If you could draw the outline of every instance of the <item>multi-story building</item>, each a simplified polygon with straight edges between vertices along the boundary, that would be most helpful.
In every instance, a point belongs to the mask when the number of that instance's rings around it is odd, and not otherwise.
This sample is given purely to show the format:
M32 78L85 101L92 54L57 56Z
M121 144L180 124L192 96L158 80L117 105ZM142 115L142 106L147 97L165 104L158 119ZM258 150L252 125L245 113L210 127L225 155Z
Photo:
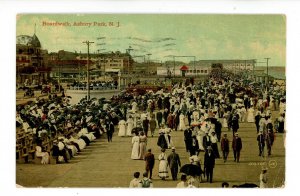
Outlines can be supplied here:
M50 77L55 80L59 82L72 82L76 80L80 80L84 78L86 74L85 75L86 72L87 58L83 58L82 56L77 54L77 53L61 50L57 52L53 52L49 54L49 67L51 67L51 72ZM89 62L92 67L94 63L91 59Z
M214 65L219 65L223 67L225 69L232 71L233 73L237 73L243 71L253 71L253 70L255 66L255 60L200 60L198 61L192 61L187 64L188 63L180 62L168 61L162 66L157 68L157 75L172 76L182 76L184 72L185 77L186 76L204 76L210 74L211 71Z
M15 38L17 39L16 46L16 78L17 84L22 84L26 83L26 85L34 84L38 84L47 80L49 77L50 70L47 65L47 58L48 52L47 50L43 50L40 42L35 33L33 36L24 35L20 35Z
M51 77L57 81L62 82L70 82L77 81L86 80L87 66L87 54L85 53L70 52L68 51L61 50L56 53L49 53L49 67L52 67ZM126 53L123 54L119 52L112 53L98 54L93 53L89 54L89 60L90 80L96 80L100 77L106 75L114 75L113 73L117 74L120 70L122 73L131 72L132 70L132 60L130 55Z
M95 56L94 54L94 60L97 60L99 69L104 73L115 72L121 71L123 73L131 73L133 69L132 64L133 66L133 61L131 56L127 53L122 53L118 51L116 52L106 53L102 53Z

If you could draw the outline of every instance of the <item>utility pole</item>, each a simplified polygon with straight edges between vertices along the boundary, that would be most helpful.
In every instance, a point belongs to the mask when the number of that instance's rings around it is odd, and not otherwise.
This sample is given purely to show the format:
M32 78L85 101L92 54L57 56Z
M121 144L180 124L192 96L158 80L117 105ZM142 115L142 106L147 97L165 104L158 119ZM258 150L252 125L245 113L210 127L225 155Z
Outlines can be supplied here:
M61 67L59 60L60 62L59 52L58 50L57 56L57 60L59 68L58 66L59 71L58 80L59 94L60 92L60 88L61 84L60 86L61 73L61 69L60 65Z
M253 63L252 76L253 80L254 78L254 70L256 62L257 59L253 59Z
M130 52L133 50L131 46L130 45L128 49L126 49L126 53L128 53L129 54L127 66L127 74L129 74L129 70L130 60Z
M89 101L90 97L90 84L89 69L89 48L90 44L94 43L95 42L85 41L86 42L81 42L87 44L88 53L87 54L87 101Z
M174 68L173 67L174 76L175 78L175 56L173 56L173 60Z
M148 58L148 75L150 72L150 55L153 55L150 53L147 54Z
M58 69L59 69L58 83L59 93L61 93L61 65L62 67L60 60L61 56L60 58L59 53L61 51L58 51L57 56L58 67L59 65ZM62 54L64 54L64 51L62 51Z
M267 65L267 93L269 89L269 79L268 66L268 62L270 58L264 58L268 61L266 63Z

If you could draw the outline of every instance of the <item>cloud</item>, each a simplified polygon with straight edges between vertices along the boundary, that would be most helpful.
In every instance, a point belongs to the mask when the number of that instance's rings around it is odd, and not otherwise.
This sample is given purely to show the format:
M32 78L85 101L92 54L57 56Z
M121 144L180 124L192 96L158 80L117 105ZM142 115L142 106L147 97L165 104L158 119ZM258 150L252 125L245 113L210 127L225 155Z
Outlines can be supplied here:
M147 26L147 20L140 23L127 18L119 18L120 23L120 27L78 27L42 26L42 21L53 22L65 22L67 19L70 22L78 20L93 22L98 17L93 17L89 15L83 16L79 19L76 16L68 15L68 17L56 15L38 15L23 14L17 15L17 35L33 35L36 23L36 34L40 40L43 48L55 52L59 50L77 51L86 52L88 47L81 42L88 40L96 43L91 44L90 51L94 52L98 50L113 51L119 50L123 52L130 46L134 49L131 54L140 55L151 53L151 58L155 59L168 60L163 56L176 55L185 55L196 56L197 60L204 59L262 59L269 56L273 65L285 65L286 58L285 41L285 26L280 24L268 24L267 28L260 29L261 25L255 25L261 21L257 21L255 24L249 23L248 27L242 23L236 24L229 19L224 21L218 20L203 20L203 24L197 20L192 29L186 28L185 23L182 23L182 27L175 31L173 25L168 26L162 29L155 26ZM160 26L163 24L163 17ZM210 19L210 16L205 17Z

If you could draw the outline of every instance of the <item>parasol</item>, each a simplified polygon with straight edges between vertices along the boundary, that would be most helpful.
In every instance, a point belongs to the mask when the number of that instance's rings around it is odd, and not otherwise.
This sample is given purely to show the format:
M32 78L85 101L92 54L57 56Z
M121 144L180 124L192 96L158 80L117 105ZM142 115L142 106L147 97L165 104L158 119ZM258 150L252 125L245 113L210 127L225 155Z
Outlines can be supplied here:
M201 169L201 167L197 165L191 164L185 164L185 165L181 167L180 171L181 173L185 173L186 175L195 176L201 176L203 172Z

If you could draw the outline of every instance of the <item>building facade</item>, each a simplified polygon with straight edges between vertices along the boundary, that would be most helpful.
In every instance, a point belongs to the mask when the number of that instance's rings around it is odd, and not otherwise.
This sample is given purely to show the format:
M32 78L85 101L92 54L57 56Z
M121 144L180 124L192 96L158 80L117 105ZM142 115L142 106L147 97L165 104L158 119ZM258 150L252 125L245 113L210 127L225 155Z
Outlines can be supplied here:
M41 44L35 33L33 36L24 35L20 35L16 37L17 41L16 42L16 78L17 84L33 85L42 83L48 80L50 71L48 67L48 61L47 57L48 55L48 51L42 49Z
M131 73L133 69L132 64L133 66L133 61L131 56L127 53L122 53L118 51L114 52L108 53L102 53L98 55L94 55L93 58L94 61L97 61L97 68L101 70L104 73L112 73L121 71L123 73Z
M245 71L249 72L254 70L255 64L255 60L201 60L197 61L192 61L188 63L180 62L174 62L170 61L166 62L163 66L159 67L157 67L157 75L168 76L182 76L183 72L181 71L182 66L186 66L188 68L185 72L185 76L202 76L209 75L214 65L221 65L222 67L223 68L228 70L234 73L245 72Z

